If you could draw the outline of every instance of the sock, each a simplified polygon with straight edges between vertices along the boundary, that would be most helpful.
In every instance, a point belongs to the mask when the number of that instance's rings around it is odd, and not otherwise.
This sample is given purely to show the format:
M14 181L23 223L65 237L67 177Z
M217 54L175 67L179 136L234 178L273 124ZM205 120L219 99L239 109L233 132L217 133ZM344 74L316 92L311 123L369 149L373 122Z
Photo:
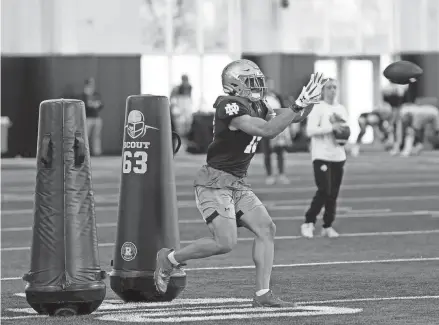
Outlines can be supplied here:
M262 289L256 292L256 296L261 296L267 293L268 291L269 293L269 289Z
M174 258L174 253L176 252L172 252L167 256L169 261L175 266L178 266L180 263L176 261L175 256Z

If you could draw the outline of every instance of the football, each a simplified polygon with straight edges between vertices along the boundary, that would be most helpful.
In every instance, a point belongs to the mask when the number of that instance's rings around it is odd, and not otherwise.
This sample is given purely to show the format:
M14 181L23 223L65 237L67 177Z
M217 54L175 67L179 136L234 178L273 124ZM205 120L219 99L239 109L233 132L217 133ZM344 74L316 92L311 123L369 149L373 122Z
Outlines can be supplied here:
M423 71L419 66L411 62L407 61L398 61L392 63L388 66L387 66L383 72L384 77L393 83L398 84L407 84L416 82L421 75L422 75Z
M338 145L343 146L347 143L349 138L351 134L351 131L349 126L345 125L346 126L343 126L341 131L333 131L334 136Z

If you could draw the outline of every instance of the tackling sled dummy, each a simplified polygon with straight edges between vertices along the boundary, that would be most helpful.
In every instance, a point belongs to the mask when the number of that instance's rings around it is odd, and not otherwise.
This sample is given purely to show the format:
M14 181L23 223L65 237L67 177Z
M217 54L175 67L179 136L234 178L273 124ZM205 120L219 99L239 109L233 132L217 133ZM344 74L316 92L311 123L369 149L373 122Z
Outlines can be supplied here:
M37 156L37 171L34 210L34 220L30 272L22 277L27 283L25 291L27 300L31 307L41 314L60 315L90 314L99 307L105 296L106 290L105 283L101 280L106 276L99 266L98 243L95 215L94 199L92 185L89 148L85 124L85 110L83 101L62 99L45 101L40 104Z
M127 97L122 157L122 173L120 189L119 209L117 231L117 239L115 247L114 258L111 262L113 269L110 275L110 284L113 291L124 301L169 301L175 298L186 286L186 274L181 270L177 270L172 274L166 295L159 295L154 287L153 275L156 263L156 252L163 247L170 247L179 248L179 235L175 179L173 163L173 156L178 150L182 142L177 134L171 131L170 112L168 98L163 96L139 95ZM172 136L176 142L176 148L174 150Z

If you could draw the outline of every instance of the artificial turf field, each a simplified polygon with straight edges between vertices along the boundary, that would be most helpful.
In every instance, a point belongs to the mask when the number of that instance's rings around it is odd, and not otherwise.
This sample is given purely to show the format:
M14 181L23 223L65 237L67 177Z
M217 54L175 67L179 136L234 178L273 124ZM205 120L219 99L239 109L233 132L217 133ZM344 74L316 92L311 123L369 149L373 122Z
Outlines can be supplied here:
M100 308L93 315L69 318L54 318L36 315L27 303L23 295L25 284L20 277L29 270L33 198L35 179L35 159L2 160L1 271L1 314L3 324L116 324L131 323L234 324L419 324L439 324L439 152L425 152L422 156L406 158L391 157L382 152L371 152L347 161L335 227L341 234L340 239L319 238L321 221L317 224L316 237L311 240L299 237L304 212L315 190L308 154L288 154L287 173L291 180L291 185L265 186L261 155L256 156L249 172L249 181L270 212L277 226L275 265L272 277L272 290L284 300L300 302L298 307L287 309L260 309L251 307L251 299L254 292L254 274L251 257L251 233L244 229L239 229L239 242L233 253L198 261L191 261L187 267L188 285L182 294L171 303L151 304L123 304L114 295L107 280L107 296ZM118 193L120 173L120 158L92 158L101 267L109 272L116 232ZM175 159L179 215L180 237L183 245L209 233L195 206L191 179L206 157L178 154Z

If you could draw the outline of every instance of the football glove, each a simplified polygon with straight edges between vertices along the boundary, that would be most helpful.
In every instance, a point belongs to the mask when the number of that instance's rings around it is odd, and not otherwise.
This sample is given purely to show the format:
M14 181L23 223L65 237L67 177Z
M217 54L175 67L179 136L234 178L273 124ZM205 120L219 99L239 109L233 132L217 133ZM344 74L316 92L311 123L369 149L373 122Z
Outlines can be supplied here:
M309 83L303 89L295 103L298 106L299 110L304 108L310 105L320 103L321 93L323 88L328 79L323 78L323 74L318 72L311 75Z

